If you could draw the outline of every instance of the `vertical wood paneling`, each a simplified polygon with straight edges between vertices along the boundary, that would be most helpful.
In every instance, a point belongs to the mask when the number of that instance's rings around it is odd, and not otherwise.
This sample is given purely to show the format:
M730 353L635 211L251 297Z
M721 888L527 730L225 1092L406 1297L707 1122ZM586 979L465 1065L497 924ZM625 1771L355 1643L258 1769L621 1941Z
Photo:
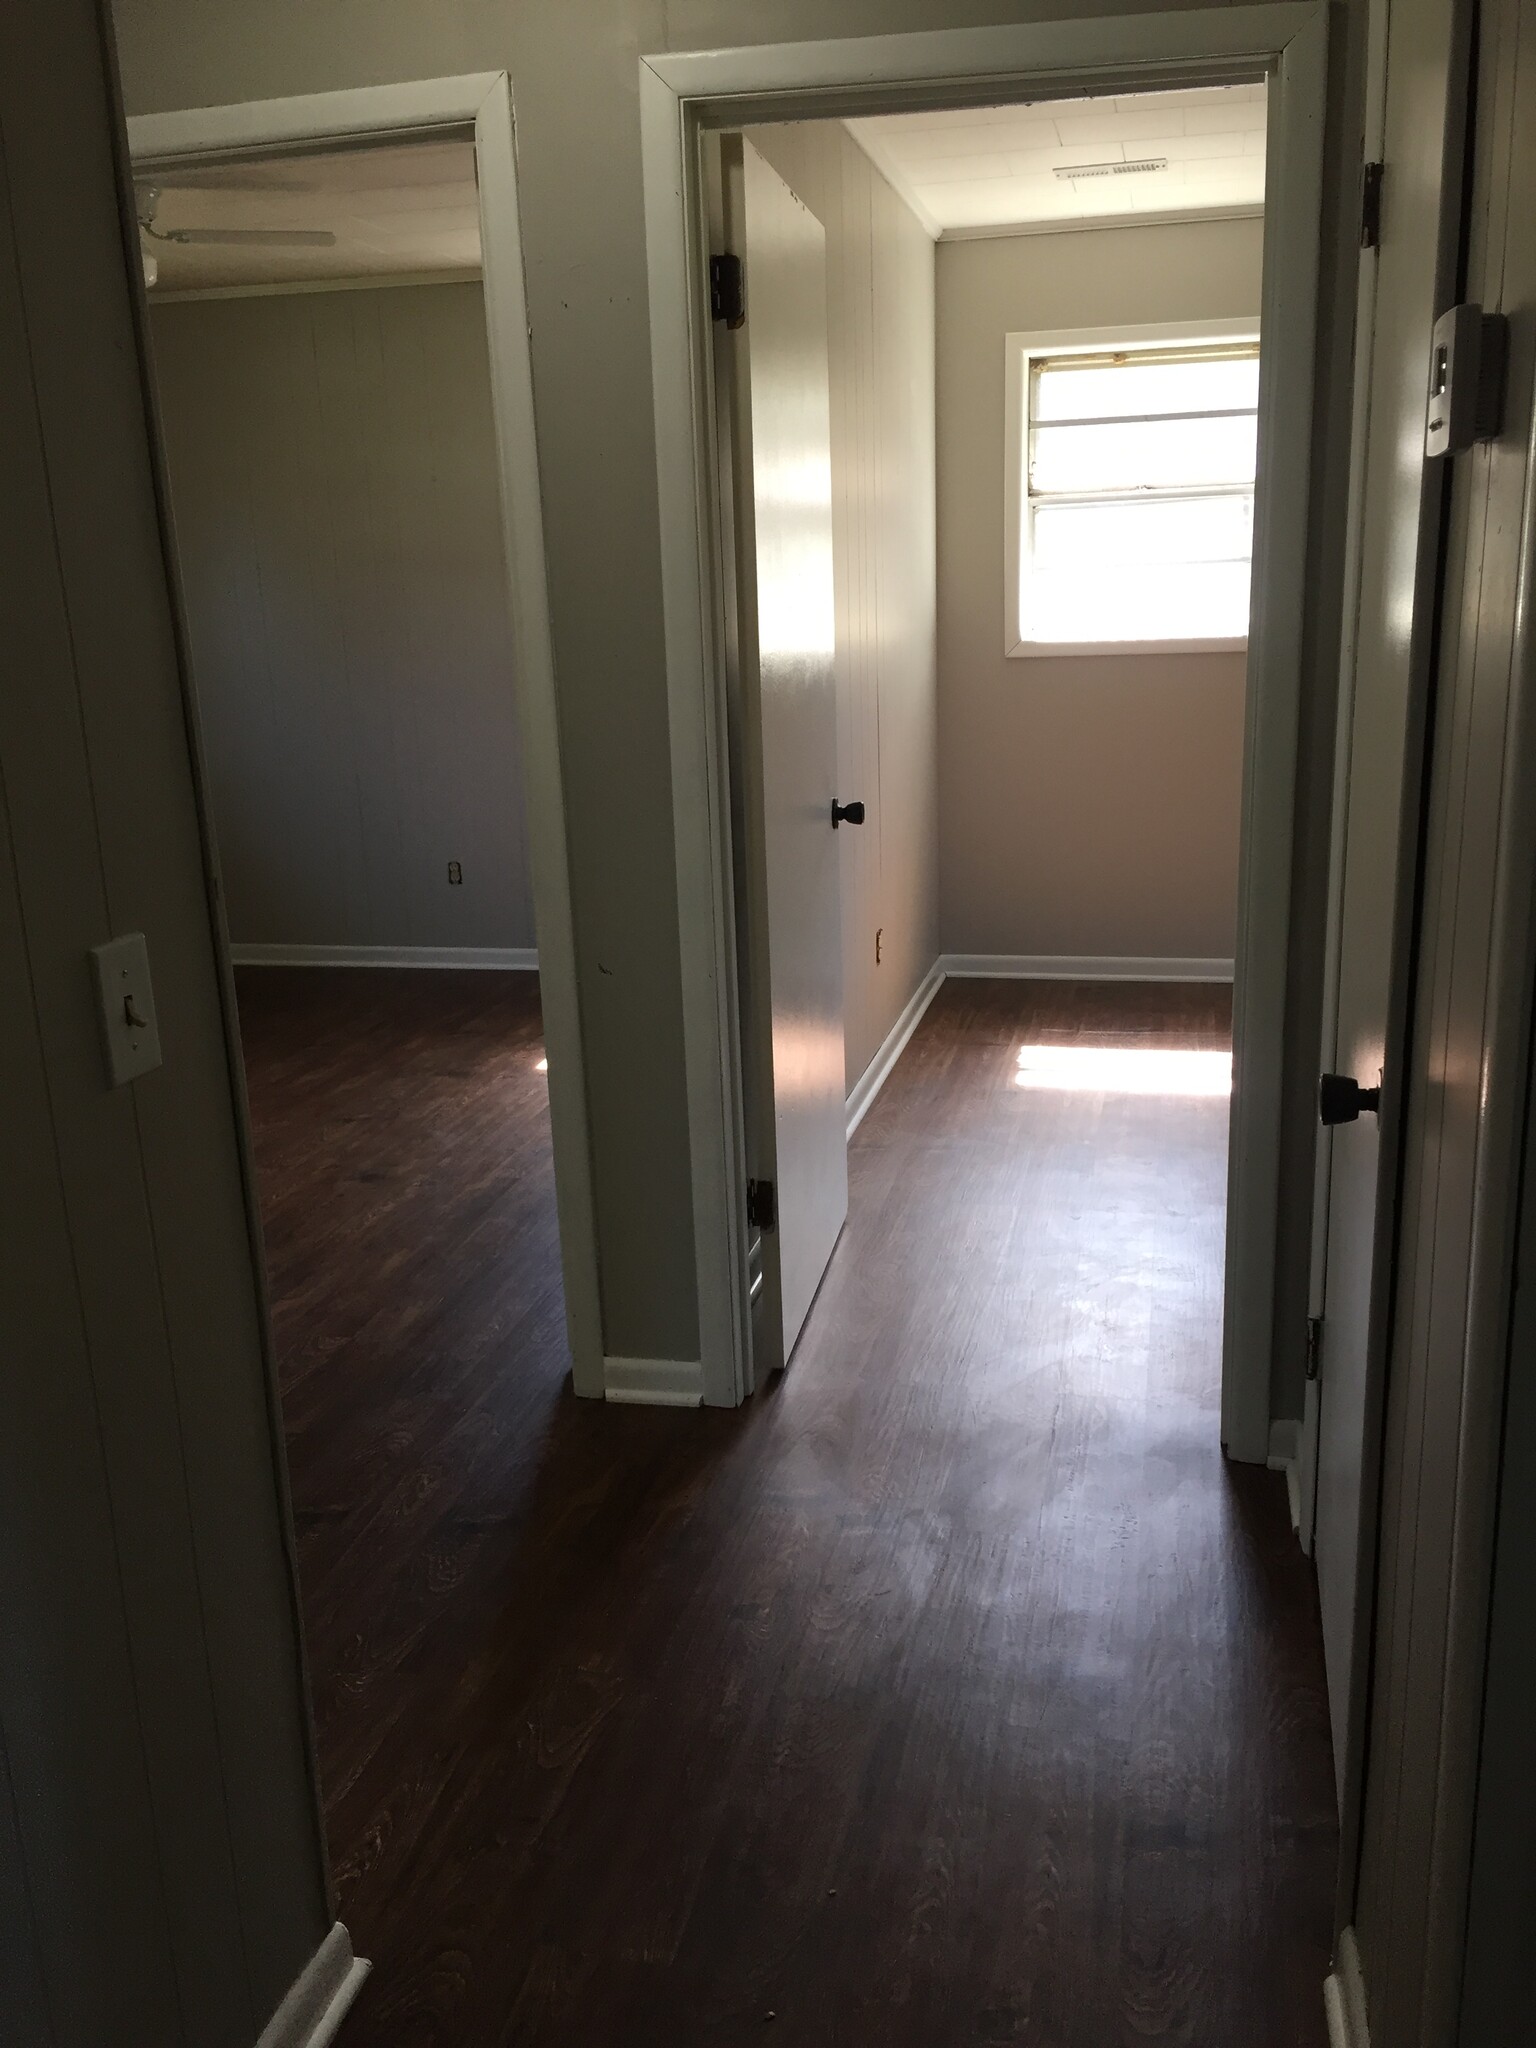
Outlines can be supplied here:
M113 160L114 115L96 7L71 0L41 17L0 16L0 379L10 541L0 560L0 607L14 669L0 700L4 870L0 874L5 1141L4 1324L21 1345L3 1432L6 1578L0 1708L52 2016L60 2043L137 2042L247 2048L327 1928L323 1862L306 1745L298 1634L232 1082ZM128 1090L106 1085L86 949L124 929L148 935L165 1061Z
M159 304L151 314L178 532L232 938L263 943L526 946L534 944L483 302L479 284L465 284ZM461 862L463 884L448 885L448 861Z
M926 233L837 121L754 128L749 137L826 227L839 718L839 785L843 798L865 800L869 822L841 834L846 1060L851 1089L934 963L937 951L936 722L934 507L934 247ZM875 960L876 929L883 930L882 963Z
M27 1878L21 1829L16 1807L3 1728L0 1728L0 1926L5 1929L5 1967L0 1970L0 2040L31 2044L33 2048L56 2048L58 2037L49 2011L41 1939Z

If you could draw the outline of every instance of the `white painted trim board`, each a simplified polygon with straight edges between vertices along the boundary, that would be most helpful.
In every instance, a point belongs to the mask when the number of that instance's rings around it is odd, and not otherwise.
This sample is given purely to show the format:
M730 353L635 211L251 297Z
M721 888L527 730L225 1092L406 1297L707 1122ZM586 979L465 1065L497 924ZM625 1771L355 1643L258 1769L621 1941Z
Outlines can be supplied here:
M255 2048L325 2048L334 2038L372 1965L354 1955L348 1930L339 1920L334 1924L261 2033Z
M880 1092L945 979L943 965L936 963L915 992L847 1098L847 1136L850 1140Z
M1273 1420L1270 1429L1268 1468L1284 1474L1293 1533L1301 1534L1301 1498L1300 1475L1301 1422L1293 1419Z
M293 944L230 942L230 957L235 965L269 965L538 971L539 959L537 948L453 946L382 946Z
M150 305L280 297L321 295L345 292L402 289L449 284L478 283L482 280L479 266L423 271L380 272L334 278L300 278L216 286L170 288L154 287Z
M697 1408L704 1403L704 1375L701 1361L676 1361L663 1359L607 1357L604 1361L607 1400L612 1403L687 1408Z
M1339 1939L1335 1968L1325 1982L1324 1997L1330 2048L1370 2048L1364 1980L1354 1930L1351 1926L1344 1929Z
M944 976L963 978L1231 983L1234 973L1233 959L1159 956L1079 956L975 954L942 954L938 964Z

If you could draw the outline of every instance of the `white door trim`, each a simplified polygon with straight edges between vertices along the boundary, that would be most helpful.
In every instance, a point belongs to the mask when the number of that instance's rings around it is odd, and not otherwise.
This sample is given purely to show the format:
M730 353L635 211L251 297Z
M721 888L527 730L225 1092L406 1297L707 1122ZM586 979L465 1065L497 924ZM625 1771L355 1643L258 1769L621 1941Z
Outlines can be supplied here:
M1255 600L1250 640L1229 1188L1222 1435L1232 1455L1259 1463L1267 1459L1290 898L1326 95L1327 11L1324 4L1241 6L643 57L639 77L697 1281L706 1401L733 1404L749 1382L742 1122L718 541L711 462L713 395L705 306L699 143L704 130L756 121L873 113L997 97L999 87L1042 82L1059 91L1267 76L1270 94L1262 327L1267 339L1261 382Z
M1141 981L1213 984L1232 983L1235 963L1231 958L1193 956L1059 955L972 954L948 953L940 955L939 964L946 976L953 978L1062 980L1067 981Z
M1370 2048L1370 2042L1364 1984L1353 1926L1346 1926L1339 1937L1334 1969L1325 1981L1324 2000L1330 2048Z
M348 1929L339 1921L334 1924L261 2033L255 2048L328 2048L370 1970L370 1962L354 1955Z
M1344 555L1344 596L1337 696L1318 1074L1333 1071L1337 1056L1345 870L1362 578L1365 491L1371 407L1378 250L1374 245L1361 251L1357 273L1348 498ZM1327 1256L1333 1152L1332 1130L1319 1124L1315 1140L1308 1311L1309 1322L1321 1329L1326 1309ZM1364 162L1380 162L1384 153L1389 7L1386 0L1368 0ZM1306 1384L1299 1453L1300 1515L1298 1531L1304 1552L1311 1556L1315 1534L1321 1391L1315 1374Z
M126 124L134 164L241 153L350 137L402 137L411 131L459 127L473 133L478 175L483 278L517 682L517 706L526 771L525 795L549 1076L555 1184L574 1389L598 1399L605 1393L594 1205L572 915L557 698L549 611L510 86L505 72L484 73L133 117ZM217 940L227 960L230 944L221 927Z
M846 1097L846 1135L850 1142L881 1091L946 978L944 963L939 959L916 989L884 1040Z

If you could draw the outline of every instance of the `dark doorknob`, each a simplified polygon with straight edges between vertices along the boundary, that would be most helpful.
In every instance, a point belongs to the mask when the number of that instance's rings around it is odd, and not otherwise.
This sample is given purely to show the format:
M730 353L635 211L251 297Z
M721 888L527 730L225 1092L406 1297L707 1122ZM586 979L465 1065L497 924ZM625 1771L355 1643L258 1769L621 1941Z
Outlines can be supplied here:
M831 806L831 821L833 829L837 829L844 822L861 826L865 821L865 804L860 800L843 805L834 799Z
M1323 1074L1319 1084L1319 1113L1321 1122L1326 1126L1333 1126L1357 1120L1362 1111L1379 1112L1381 1090L1379 1086L1362 1088L1352 1077L1336 1074Z

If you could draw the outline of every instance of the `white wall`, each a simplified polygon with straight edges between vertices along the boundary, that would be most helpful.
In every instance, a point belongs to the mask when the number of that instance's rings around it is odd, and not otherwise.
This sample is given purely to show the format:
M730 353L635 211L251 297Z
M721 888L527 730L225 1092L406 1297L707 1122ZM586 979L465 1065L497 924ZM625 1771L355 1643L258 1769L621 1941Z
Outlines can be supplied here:
M1004 655L1005 335L1015 332L1259 314L1263 222L1250 219L944 242L938 249L939 588L941 925L945 951L992 954L1229 959L1234 955L1245 670L1243 654L1133 655L1011 659Z
M938 951L937 883L934 244L916 218L838 121L820 121L749 129L749 138L826 228L840 796L867 803L867 824L841 833L846 1071L850 1091L933 965Z
M179 545L231 936L236 943L496 948L534 945L482 288L461 283L153 304L152 327ZM448 862L460 863L462 884L448 884Z

